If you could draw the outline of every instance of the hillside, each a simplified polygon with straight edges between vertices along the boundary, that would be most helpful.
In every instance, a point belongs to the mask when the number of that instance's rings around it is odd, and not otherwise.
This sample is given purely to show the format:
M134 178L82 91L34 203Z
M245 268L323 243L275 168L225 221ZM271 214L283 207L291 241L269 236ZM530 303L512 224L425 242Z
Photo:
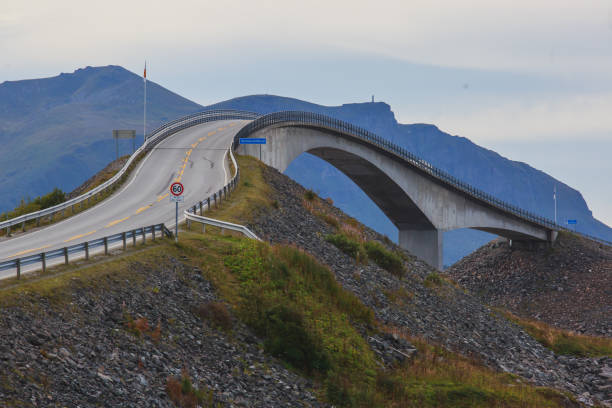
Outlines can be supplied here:
M143 78L118 66L89 67L50 78L3 82L0 86L0 142L3 147L0 151L0 211L13 208L21 198L34 197L49 192L56 186L65 191L72 190L105 166L115 158L115 145L112 136L112 129L136 129L137 141L142 144L143 118ZM149 131L164 122L200 110L200 106L150 81L147 88L148 107L147 124ZM122 141L120 155L130 153L132 149L131 141Z
M487 304L509 310L520 316L540 320L558 327L585 333L612 337L612 248L569 233L562 233L552 248L510 248L506 242L500 240L486 245L463 259L451 268L446 271L456 282L478 296Z
M7 406L35 405L56 406L250 406L431 407L576 407L612 399L612 394L601 379L612 374L611 357L584 358L554 354L502 316L496 314L423 263L283 175L247 157L239 157L242 179L235 193L209 216L245 223L270 243L217 234L212 227L201 235L199 226L181 233L178 245L167 239L134 248L125 254L55 271L58 275L39 276L0 291L0 372L0 400Z
M113 159L115 154L111 131L116 128L131 128L141 135L143 86L141 77L118 66L86 68L51 78L0 83L0 141L4 147L0 152L0 213L13 208L21 199L46 194L55 187L70 192ZM596 220L579 192L524 163L511 161L464 138L447 134L430 124L399 124L389 105L382 102L323 106L295 99L270 95L253 95L233 99L205 107L238 109L265 113L281 110L302 110L321 113L364 127L406 148L457 177L511 203L548 217L553 218L552 191L555 184L562 199L559 203L559 219L574 218L579 220L579 231L612 240L612 229ZM396 239L397 229L350 179L325 162L306 153L292 163L285 173L305 186L333 199L337 206L392 239ZM152 129L161 123L204 108L152 82L148 83L148 129ZM473 230L459 230L444 233L444 264L449 265L494 238L491 234ZM128 153L132 148L127 140L122 146L120 154Z

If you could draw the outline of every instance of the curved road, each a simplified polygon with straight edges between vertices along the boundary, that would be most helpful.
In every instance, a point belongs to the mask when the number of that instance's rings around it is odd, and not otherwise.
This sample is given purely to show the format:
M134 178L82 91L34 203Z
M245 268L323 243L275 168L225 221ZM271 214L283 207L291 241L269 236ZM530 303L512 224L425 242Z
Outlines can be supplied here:
M231 179L227 154L236 133L247 121L234 120L210 122L185 129L169 137L158 145L142 160L122 187L110 197L84 212L52 225L7 239L0 242L0 261L56 249L137 228L165 222L167 226L174 226L175 206L169 197L169 185L174 181L179 181L185 186L185 201L179 204L179 218L187 207L207 197L221 188ZM0 277L14 276L14 272L6 271Z

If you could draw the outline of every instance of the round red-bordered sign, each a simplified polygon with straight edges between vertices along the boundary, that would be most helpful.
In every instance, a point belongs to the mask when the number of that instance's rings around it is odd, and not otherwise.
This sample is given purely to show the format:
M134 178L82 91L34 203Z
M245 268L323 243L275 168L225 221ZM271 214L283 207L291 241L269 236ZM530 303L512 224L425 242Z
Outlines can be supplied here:
M184 186L179 182L175 182L171 184L170 189L170 193L173 195L178 197L179 196L183 194L184 190Z

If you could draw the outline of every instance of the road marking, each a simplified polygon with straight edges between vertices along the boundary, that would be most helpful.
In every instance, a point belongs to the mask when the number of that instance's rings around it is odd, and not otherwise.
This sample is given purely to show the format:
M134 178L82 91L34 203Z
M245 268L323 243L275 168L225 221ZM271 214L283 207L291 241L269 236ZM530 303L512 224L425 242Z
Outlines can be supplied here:
M217 131L212 131L210 132L209 132L207 136L211 136L215 134L216 132Z
M159 202L165 198L169 195L169 193L165 193L167 194L162 195L157 198L157 202Z
M218 131L222 131L226 129L225 128L218 128Z
M235 125L235 123L231 123L227 126L230 127L236 126Z
M47 245L37 248L26 250L10 255L9 257L11 257L23 255L28 253L37 251L50 247L50 245Z
M74 236L64 241L64 243L65 243L81 238L92 234L96 232L98 230L95 230L82 234Z
M198 142L194 142L196 143L191 144L191 147L194 148L198 145Z
M130 218L130 216L129 216L113 221L107 224L105 227L106 228L113 226Z
M138 214L146 210L151 207L151 204L144 206L139 208L136 212L135 214Z

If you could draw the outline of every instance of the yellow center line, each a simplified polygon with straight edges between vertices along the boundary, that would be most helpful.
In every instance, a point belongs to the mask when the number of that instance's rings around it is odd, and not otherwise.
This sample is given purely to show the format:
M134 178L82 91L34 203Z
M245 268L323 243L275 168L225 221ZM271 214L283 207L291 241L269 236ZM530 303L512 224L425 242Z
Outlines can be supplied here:
M212 131L210 132L209 132L207 136L211 136L215 134L216 132L217 131Z
M84 237L92 234L96 232L98 230L95 230L82 234L74 236L64 241L64 243L68 242Z
M226 129L225 128L218 128L218 131L222 131Z
M236 126L235 125L235 123L231 123L227 126L230 127Z
M151 207L152 204L150 204L139 208L136 212L135 214L138 214L146 210Z
M157 202L161 201L162 200L168 196L169 194L170 193L165 193L167 194L162 195L157 198Z
M194 148L198 145L198 142L194 142L196 143L191 144L191 147Z
M111 222L105 226L107 228L113 226L130 218L130 216L128 216L121 219L116 220Z
M37 248L26 250L18 252L9 256L10 257L23 255L28 253L38 251L49 247L51 245L47 245Z

